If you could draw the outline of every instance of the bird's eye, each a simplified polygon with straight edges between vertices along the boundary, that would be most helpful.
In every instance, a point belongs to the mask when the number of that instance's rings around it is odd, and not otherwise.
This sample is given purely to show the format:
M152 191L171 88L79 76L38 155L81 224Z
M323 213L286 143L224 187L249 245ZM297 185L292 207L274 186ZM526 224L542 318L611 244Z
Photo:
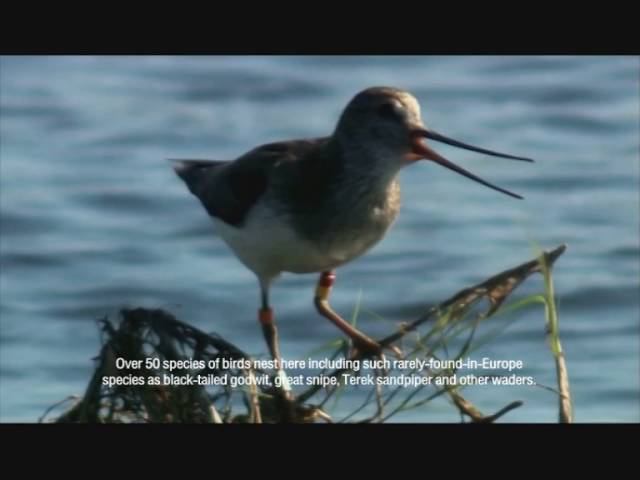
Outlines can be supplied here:
M378 107L377 112L382 117L390 119L396 119L399 117L399 113L396 107L393 103L384 103Z

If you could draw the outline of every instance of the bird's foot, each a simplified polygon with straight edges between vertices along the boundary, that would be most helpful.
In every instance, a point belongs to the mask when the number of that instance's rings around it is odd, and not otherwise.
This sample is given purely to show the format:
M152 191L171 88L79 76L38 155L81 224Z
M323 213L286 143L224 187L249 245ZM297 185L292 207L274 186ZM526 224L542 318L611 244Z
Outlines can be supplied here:
M370 357L383 358L384 356L384 350L388 350L392 352L395 357L399 359L403 358L403 353L399 348L393 345L382 345L375 341L367 338L366 340L358 338L353 340L353 346L349 356L350 358L365 357L372 356Z

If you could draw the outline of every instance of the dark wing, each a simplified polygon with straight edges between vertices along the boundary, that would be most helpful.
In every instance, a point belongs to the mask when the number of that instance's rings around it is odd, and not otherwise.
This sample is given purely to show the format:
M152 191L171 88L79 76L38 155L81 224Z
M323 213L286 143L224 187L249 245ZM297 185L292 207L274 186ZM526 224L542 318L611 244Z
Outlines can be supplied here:
M282 142L267 144L256 148L234 161L180 160L175 161L174 170L185 182L190 190L201 202L209 214L233 226L241 226L250 210L265 192L271 182L271 175L274 168L292 168L294 163L307 152L315 147L322 140L318 140Z

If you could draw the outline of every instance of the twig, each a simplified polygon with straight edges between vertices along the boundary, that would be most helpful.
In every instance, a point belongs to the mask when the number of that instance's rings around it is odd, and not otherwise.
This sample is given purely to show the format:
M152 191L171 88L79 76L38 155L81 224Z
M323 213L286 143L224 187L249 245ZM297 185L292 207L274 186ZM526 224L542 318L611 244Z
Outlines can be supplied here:
M551 275L551 271L553 262L548 253L543 252L539 260L540 267L543 271L546 294L545 310L548 335L553 356L555 361L559 395L559 421L562 423L573 423L573 415L568 373L564 354L560 340L559 333L558 317L555 302L555 297L553 279Z
M492 423L499 418L510 411L523 405L523 401L516 401L512 402L495 413L495 414L487 416L483 415L473 404L453 389L447 389L447 393L449 394L457 408L459 409L460 413L466 415L471 418L474 423Z
M79 396L75 395L71 395L58 402L57 402L46 409L42 416L38 419L38 423L42 423L46 417L52 410L69 401L74 400L79 400L80 398Z
M402 331L391 334L378 342L383 346L393 343L432 318L433 314L451 307L462 309L466 307L485 296L489 298L491 306L486 315L488 316L494 313L513 290L532 274L542 271L539 260L535 259L511 269L506 270L474 286L461 291L437 306L432 308L416 321L403 326ZM564 244L549 252L545 252L545 256L550 266L567 249Z

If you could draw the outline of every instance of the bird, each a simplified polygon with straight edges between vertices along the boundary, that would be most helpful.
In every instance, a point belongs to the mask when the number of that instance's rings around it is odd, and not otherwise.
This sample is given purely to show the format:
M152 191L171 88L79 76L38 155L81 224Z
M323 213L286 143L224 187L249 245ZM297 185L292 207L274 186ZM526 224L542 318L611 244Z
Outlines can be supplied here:
M381 354L381 346L369 336L355 328L334 311L329 303L330 293L335 281L337 268L360 257L385 237L400 212L401 191L398 175L401 170L423 160L434 162L494 190L518 199L523 197L486 181L443 157L426 142L430 140L492 156L527 162L533 159L492 151L455 140L426 127L422 119L420 104L414 95L402 89L388 86L378 86L365 89L355 94L342 111L332 132L326 136L279 141L260 145L232 160L172 159L175 172L199 201L213 221L220 236L236 256L257 278L260 289L259 321L272 358L277 362L281 362L274 311L269 297L272 284L282 273L319 274L314 299L316 310L350 337L354 350L368 354Z

